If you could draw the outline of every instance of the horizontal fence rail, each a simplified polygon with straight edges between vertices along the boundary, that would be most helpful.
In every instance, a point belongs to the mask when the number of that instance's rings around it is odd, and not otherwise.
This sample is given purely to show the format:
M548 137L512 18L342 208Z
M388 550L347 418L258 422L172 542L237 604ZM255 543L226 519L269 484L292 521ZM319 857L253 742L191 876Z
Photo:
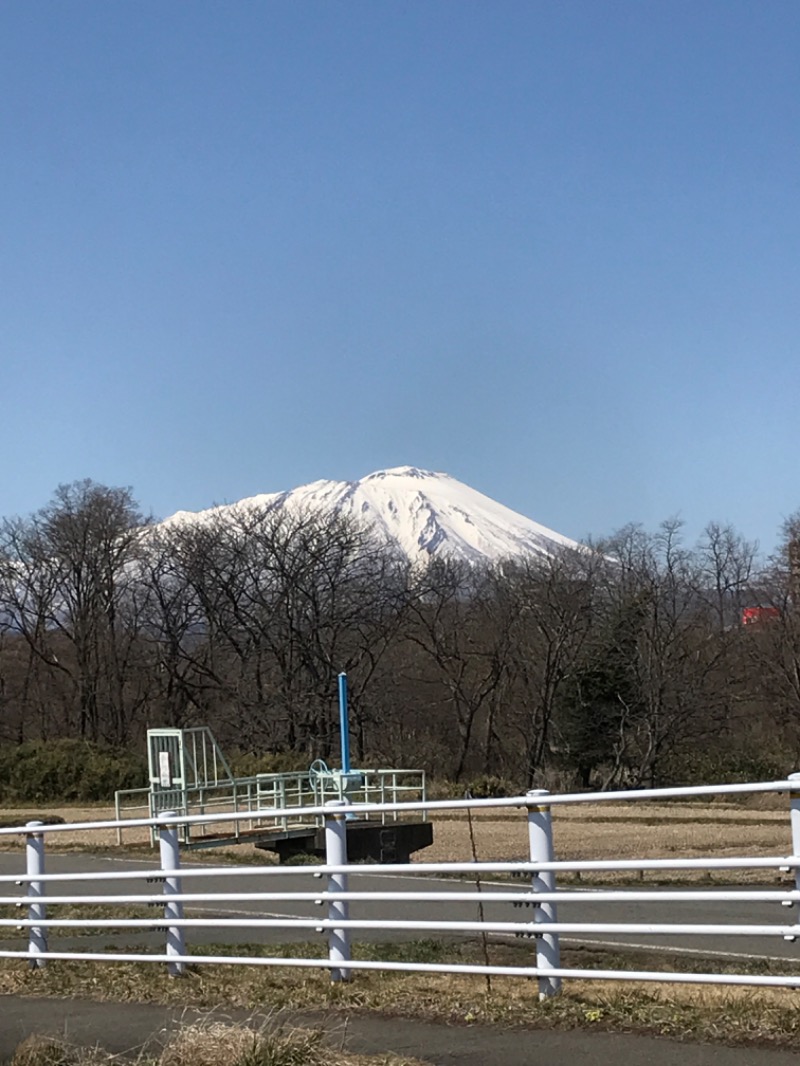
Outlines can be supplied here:
M676 799L697 797L789 792L800 787L800 783L787 779L768 782L654 789L566 794L545 794L548 807L587 803L630 802L652 799ZM531 804L531 792L521 796L478 800L473 799L370 803L351 803L341 800L341 813L365 817L394 813L428 813L438 811L519 807L526 808ZM243 821L260 818L278 819L284 816L296 816L299 808L290 806L283 808L252 809L204 814L180 814L178 825L200 826L213 823ZM158 827L164 820L165 812L159 815L125 819L121 823L115 819L90 822L42 826L43 832L55 833L80 829L109 829L147 827ZM327 804L301 808L305 816L324 817L329 811ZM2 827L0 836L18 834L19 828Z
M540 997L557 994L563 979L648 981L800 988L800 974L716 973L698 973L628 969L586 969L561 966L560 948L563 936L597 944L597 937L692 938L700 957L716 938L733 938L744 946L756 940L793 942L800 937L800 921L791 921L787 910L800 905L800 774L783 780L736 785L555 795L540 790L505 799L358 803L342 798L302 808L302 817L323 820L326 862L318 866L241 865L183 866L179 847L188 823L201 828L260 817L259 808L188 816L182 811L124 820L125 829L137 825L152 829L159 847L158 861L144 861L141 869L83 869L55 872L47 869L48 854L57 852L60 833L80 833L89 844L95 830L120 830L120 820L46 825L37 822L0 830L0 836L25 838L19 872L0 874L0 928L9 939L0 944L0 959L20 959L37 969L52 961L145 962L163 965L176 977L189 965L283 966L326 969L335 982L375 970L508 976L537 980ZM554 854L551 809L559 805L765 793L788 793L787 843L791 853L777 856L561 860ZM347 862L347 824L364 817L390 818L401 812L488 811L516 806L527 823L528 854L519 860L381 864ZM357 935L487 937L522 940L520 965L353 959L351 947ZM625 873L717 870L790 876L786 888L612 888L558 889L557 877L565 873ZM263 947L263 937L275 934L328 942L316 959L279 954L248 955L229 945L225 954L204 954L203 945L228 942L231 937ZM614 920L613 907L676 904L675 919ZM103 950L75 950L55 938L83 934L103 935ZM742 920L740 908L774 904L776 921ZM696 921L683 910L695 903L715 907L720 919ZM588 920L579 910L589 905L613 908L607 920ZM271 808L269 818L297 817L298 808ZM360 888L355 881L381 875L380 887ZM126 935L148 938L134 950L120 938ZM575 920L558 918L561 904L579 914ZM720 912L726 904L738 908L734 919ZM157 910L145 917L136 908Z

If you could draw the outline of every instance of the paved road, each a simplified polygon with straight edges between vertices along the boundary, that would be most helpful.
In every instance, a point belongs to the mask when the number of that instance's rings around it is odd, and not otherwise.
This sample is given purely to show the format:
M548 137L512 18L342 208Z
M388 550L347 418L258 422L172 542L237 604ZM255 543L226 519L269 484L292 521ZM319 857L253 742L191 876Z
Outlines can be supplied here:
M781 933L747 938L727 933L719 936L655 935L647 931L646 924L680 921L702 924L725 924L733 930L743 924L760 924L778 927L797 920L797 911L773 902L655 902L601 903L582 900L559 904L559 921L632 922L643 924L643 930L632 935L580 933L564 934L562 943L631 944L675 953L720 954L744 957L794 960L800 956L800 943L788 943ZM48 854L47 873L93 871L92 882L48 884L47 895L159 893L161 885L145 881L156 862L104 856ZM325 886L312 867L298 867L274 877L267 873L253 873L243 877L185 877L184 893L265 891L314 892ZM311 902L285 901L273 903L238 901L186 905L186 917L300 917L316 920L325 917L325 909ZM390 867L385 874L359 874L356 866L349 879L351 891L425 890L440 893L457 889L475 894L475 883L438 878L416 878L392 873ZM314 930L243 928L187 930L187 940L194 944L215 942L242 943L315 939ZM381 922L391 919L418 920L445 916L444 907L434 902L351 902L350 917ZM511 902L491 901L497 892L524 891L524 886L485 884L481 896L486 921L531 921L532 911L515 907ZM477 918L477 896L475 902L449 903L446 914L448 919L470 921ZM392 937L418 938L420 933L389 931L383 928L353 933L353 938L383 940ZM0 852L0 874L13 875L22 872L25 856ZM87 947L85 937L76 938L55 930L51 931L51 948ZM121 934L127 943L158 944L163 938L159 933L127 931ZM0 883L0 898L21 892L10 883ZM135 881L113 880L121 872L142 871ZM0 933L8 943L21 943L21 937ZM0 907L0 916L8 917L16 913ZM91 938L95 945L108 940L99 936ZM202 869L209 864L192 864L193 868ZM232 870L254 869L237 865Z

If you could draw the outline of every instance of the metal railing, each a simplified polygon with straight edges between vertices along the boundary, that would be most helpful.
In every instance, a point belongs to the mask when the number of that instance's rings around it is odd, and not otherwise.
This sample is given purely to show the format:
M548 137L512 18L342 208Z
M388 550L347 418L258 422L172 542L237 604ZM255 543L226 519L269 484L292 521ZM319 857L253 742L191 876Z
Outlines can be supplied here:
M358 770L345 775L338 771L306 771L266 774L175 787L166 792L149 787L116 791L115 796L116 840L122 845L124 830L141 823L142 818L156 819L168 808L181 816L180 839L184 846L206 847L212 834L216 842L237 843L253 832L286 831L292 827L324 824L324 816L309 814L310 809L336 799L360 805L361 817L384 822L397 821L401 815L389 805L412 800L424 804L426 800L426 776L423 770L395 768ZM214 815L213 821L193 821L192 815ZM152 847L157 845L155 829L150 834Z
M541 790L513 798L354 804L341 797L301 809L304 819L321 818L325 824L326 863L317 867L255 866L181 866L179 843L182 829L212 826L220 820L287 819L297 816L298 807L192 815L164 811L158 818L129 819L125 824L152 827L159 836L160 862L137 870L92 870L54 873L45 871L45 838L57 847L58 833L117 829L118 821L47 825L36 822L14 829L0 828L0 836L25 834L26 873L0 876L0 928L21 931L27 942L0 950L0 957L24 959L37 968L51 960L142 961L165 964L176 975L189 964L314 967L329 970L333 980L349 980L357 971L388 970L503 975L537 979L542 998L558 992L563 978L800 987L800 974L721 973L710 966L708 972L645 971L634 969L587 969L562 966L559 941L563 935L656 938L681 935L709 945L715 937L795 939L800 935L800 922L725 921L724 904L775 903L789 908L800 903L800 773L778 782L553 796ZM763 793L789 793L790 854L764 857L607 859L560 861L554 857L551 809L560 805ZM386 887L386 866L347 864L348 816L398 817L405 813L469 810L477 812L518 806L527 822L528 855L512 862L397 863L391 885ZM455 935L530 938L530 954L520 965L430 963L352 958L351 940L378 932L382 935ZM639 871L756 870L792 875L793 885L776 889L623 889L558 890L555 878L564 873ZM656 903L699 902L720 907L721 920L714 922L559 921L558 905ZM269 932L324 937L328 947L315 958L202 954L209 935L225 936L232 930L246 930L253 940ZM59 949L53 934L78 930L149 933L164 938L156 950L73 951ZM153 917L53 917L51 909L67 904L97 907L157 906L163 913ZM230 916L200 917L194 907L236 905ZM195 878L231 882L219 890L192 891ZM394 917L400 904L424 904L422 917ZM350 890L351 881L383 874L378 888ZM487 875L511 875L527 883L493 884L486 890ZM473 916L477 900L490 905L491 918ZM93 886L104 879L114 882L112 890L97 894ZM136 880L145 882L145 891L127 891ZM376 918L367 908L388 905ZM197 941L190 953L186 942L194 935ZM269 909L281 902L280 916ZM91 895L81 891L91 882Z

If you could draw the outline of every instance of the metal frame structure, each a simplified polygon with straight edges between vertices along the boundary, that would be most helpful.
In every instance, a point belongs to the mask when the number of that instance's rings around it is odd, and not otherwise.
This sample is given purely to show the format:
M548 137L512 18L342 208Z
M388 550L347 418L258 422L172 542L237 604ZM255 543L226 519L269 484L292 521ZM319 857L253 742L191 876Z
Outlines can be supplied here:
M179 840L184 847L199 848L238 843L255 833L283 832L309 825L320 828L325 824L322 814L308 815L307 810L335 800L364 805L358 817L396 823L401 817L390 805L405 801L426 802L426 775L424 770L393 768L331 770L318 759L308 770L283 773L264 773L236 778L209 727L148 729L147 740L149 786L115 792L116 837L121 845L125 828L143 815L155 820L163 811L173 811L183 817ZM216 814L212 821L194 821L194 815ZM366 811L366 805L381 804L381 812ZM151 829L151 846L157 846L156 830Z

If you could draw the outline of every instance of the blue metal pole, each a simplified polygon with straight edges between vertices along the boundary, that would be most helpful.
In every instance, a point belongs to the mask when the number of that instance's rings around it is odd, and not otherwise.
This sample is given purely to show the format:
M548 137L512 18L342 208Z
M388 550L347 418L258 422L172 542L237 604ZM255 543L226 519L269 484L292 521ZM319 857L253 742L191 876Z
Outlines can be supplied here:
M338 675L339 706L340 716L340 736L342 769L343 773L350 773L349 732L348 711L347 674L343 672Z

